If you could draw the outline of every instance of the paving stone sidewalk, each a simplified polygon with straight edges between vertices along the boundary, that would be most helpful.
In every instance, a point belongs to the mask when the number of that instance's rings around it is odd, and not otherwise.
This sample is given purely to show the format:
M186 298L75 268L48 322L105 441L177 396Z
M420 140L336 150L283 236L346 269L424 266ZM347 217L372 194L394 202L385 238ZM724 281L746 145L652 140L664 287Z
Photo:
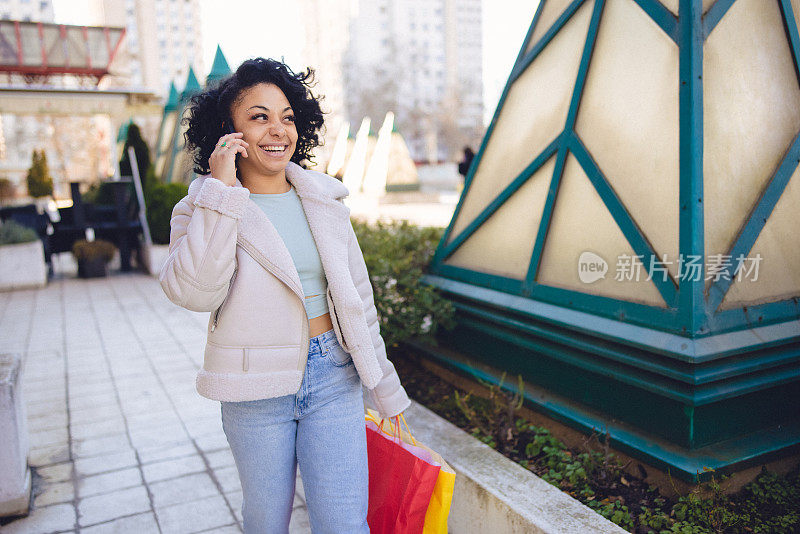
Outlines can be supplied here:
M207 313L193 313L169 303L155 279L139 274L115 274L105 279L83 280L61 276L42 289L0 293L0 351L21 353L24 361L23 388L31 450L28 461L34 468L35 498L30 516L1 526L2 534L79 532L88 534L111 533L237 533L241 531L241 485L221 424L219 403L201 397L194 388L195 374L202 362ZM311 532L299 473L290 532L295 534Z

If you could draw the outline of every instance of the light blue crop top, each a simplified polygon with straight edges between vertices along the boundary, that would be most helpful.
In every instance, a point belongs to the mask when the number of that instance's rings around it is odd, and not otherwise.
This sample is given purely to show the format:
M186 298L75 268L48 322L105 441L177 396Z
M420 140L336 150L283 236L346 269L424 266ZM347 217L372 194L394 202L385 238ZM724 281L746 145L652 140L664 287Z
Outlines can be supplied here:
M329 311L326 298L327 282L317 248L300 200L293 186L288 192L273 194L250 194L250 198L262 209L279 233L292 257L302 285L303 292L306 297L304 303L309 319L325 314Z

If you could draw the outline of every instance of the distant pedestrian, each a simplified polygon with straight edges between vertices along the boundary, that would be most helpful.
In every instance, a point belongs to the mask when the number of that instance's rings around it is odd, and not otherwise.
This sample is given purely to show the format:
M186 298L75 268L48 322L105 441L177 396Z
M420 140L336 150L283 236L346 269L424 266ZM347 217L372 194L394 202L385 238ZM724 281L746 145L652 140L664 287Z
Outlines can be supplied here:
M458 165L458 172L465 178L469 170L469 168L474 157L474 153L470 147L466 146L463 149L463 156L461 161Z
M313 71L295 73L280 61L258 58L245 61L231 76L192 98L186 140L198 174L185 198L176 205L171 221L170 254L160 274L161 286L172 302L194 311L210 311L203 367L198 371L196 386L201 396L220 401L222 424L235 460L243 491L243 526L246 534L287 533L293 506L297 465L301 471L312 532L368 534L368 465L362 384L382 417L394 417L411 405L392 363L387 358L365 262L342 198L350 192L337 178L301 167L319 143L318 133L324 122L319 102L309 89Z

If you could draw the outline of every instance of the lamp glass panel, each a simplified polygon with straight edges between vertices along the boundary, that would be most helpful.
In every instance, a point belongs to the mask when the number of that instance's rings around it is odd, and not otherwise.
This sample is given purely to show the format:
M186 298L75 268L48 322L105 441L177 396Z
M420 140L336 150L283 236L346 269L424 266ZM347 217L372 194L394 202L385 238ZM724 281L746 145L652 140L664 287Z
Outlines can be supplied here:
M543 251L537 279L538 283L590 294L661 307L666 305L652 280L647 280L648 275L644 265L632 259L635 253L577 160L570 153L566 161ZM582 267L580 260L585 252L599 256L607 265L606 277L590 282L583 281L578 272ZM626 269L625 265L631 265L631 270ZM620 280L616 280L618 272Z
M679 4L680 0L660 0L662 4L670 10L673 14L678 15L679 11ZM702 12L706 13L710 7L714 4L715 0L703 0L702 5Z
M679 70L679 50L672 41L634 2L608 2L604 11L576 123L576 131L625 207L660 256L677 261L679 250L679 101L678 96ZM677 278L678 262L668 265L669 272Z
M571 4L572 0L544 0L544 5L542 8L542 12L538 20L531 39L527 45L526 52L529 52L541 38L552 26L565 10Z
M660 0L661 3L675 15L678 15L679 7L679 0Z
M706 259L715 254L728 254L741 229L795 136L800 132L800 88L777 2L765 2L761 0L737 0L707 40L704 49L703 103L704 115L704 152L703 156L705 248Z
M461 267L475 271L489 273L521 280L525 278L528 270L535 241L555 164L554 155L536 172L457 248L455 252L445 260L446 264Z
M495 198L563 131L591 15L593 2L586 2L533 62L512 85L503 105L474 174L470 182L450 235L450 239L462 230Z
M161 127L160 143L157 149L156 170L157 176L163 176L164 169L164 165L167 159L173 137L177 113L178 112L174 111L167 114L163 119Z
M721 305L721 309L728 309L793 298L800 296L800 250L797 233L800 223L800 166L794 172L787 185L750 252L744 255L742 272L733 276L734 280ZM737 258L728 258L732 265L738 265Z

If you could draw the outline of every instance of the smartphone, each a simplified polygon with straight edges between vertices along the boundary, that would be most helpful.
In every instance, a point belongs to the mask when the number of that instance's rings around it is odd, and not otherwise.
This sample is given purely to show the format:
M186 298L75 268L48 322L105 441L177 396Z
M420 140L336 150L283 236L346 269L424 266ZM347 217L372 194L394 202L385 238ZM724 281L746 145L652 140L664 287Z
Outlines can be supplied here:
M233 126L232 119L229 117L223 121L222 127L224 134L230 134L235 133ZM236 161L240 158L241 154L237 152L235 158Z

